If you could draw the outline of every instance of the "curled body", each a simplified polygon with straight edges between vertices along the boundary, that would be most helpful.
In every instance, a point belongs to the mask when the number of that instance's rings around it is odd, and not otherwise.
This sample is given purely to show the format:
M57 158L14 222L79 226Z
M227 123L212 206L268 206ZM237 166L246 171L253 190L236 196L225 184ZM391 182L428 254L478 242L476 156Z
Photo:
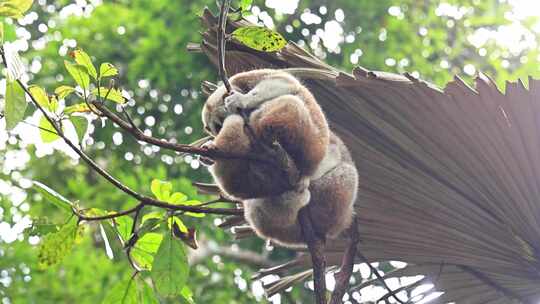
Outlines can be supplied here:
M346 147L337 136L330 131L322 110L309 90L290 74L277 70L262 69L238 74L229 79L234 92L228 96L224 87L219 87L207 100L202 112L204 127L216 138L207 145L214 146L221 151L242 155L255 152L259 143L268 146L279 145L290 157L298 170L298 176L286 176L273 165L259 161L240 159L217 160L208 168L221 190L232 197L243 201L246 219L258 235L283 245L292 246L303 245L303 240L297 222L298 211L305 206L309 206L315 229L322 236L335 236L349 226L352 218L358 180L355 166ZM243 118L239 113L244 113L248 119Z

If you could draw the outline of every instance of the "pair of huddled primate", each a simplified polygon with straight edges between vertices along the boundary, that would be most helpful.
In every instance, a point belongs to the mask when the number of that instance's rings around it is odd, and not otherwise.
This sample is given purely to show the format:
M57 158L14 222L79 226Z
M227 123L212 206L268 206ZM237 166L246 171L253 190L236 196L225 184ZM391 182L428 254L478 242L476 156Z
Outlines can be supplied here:
M229 79L233 90L229 95L222 85L209 97L203 109L202 116L205 127L215 138L205 146L238 155L254 153L259 144L270 146L278 145L287 153L297 169L295 176L283 176L283 171L270 164L256 160L235 159L217 160L210 165L209 169L221 190L227 195L243 202L246 220L259 236L285 246L300 246L304 244L300 227L297 220L299 210L305 206L309 209L315 232L322 237L336 237L352 223L358 182L357 170L348 150L340 139L330 130L322 110L309 90L290 74L278 70L262 69L238 74Z

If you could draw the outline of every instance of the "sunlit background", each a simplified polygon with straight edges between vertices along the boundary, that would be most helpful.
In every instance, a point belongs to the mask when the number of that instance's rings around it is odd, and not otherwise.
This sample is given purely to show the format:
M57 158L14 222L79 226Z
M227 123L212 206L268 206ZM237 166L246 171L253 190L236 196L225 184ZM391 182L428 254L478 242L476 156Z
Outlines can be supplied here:
M248 20L274 29L330 64L348 71L356 65L398 73L407 72L442 86L457 73L469 81L480 71L492 76L503 89L505 79L514 80L531 75L540 78L540 0L386 1L357 0L329 1L267 0L254 2ZM131 98L129 102L137 122L146 133L188 143L201 136L199 113L203 98L199 89L200 81L207 79L216 81L216 72L202 55L186 53L185 47L189 41L200 41L198 15L206 4L215 11L213 1L54 1L38 0L29 13L19 20L7 20L12 39L4 46L22 57L26 71L23 79L51 88L66 81L61 62L71 49L81 47L101 61L111 61L120 67L122 87ZM77 156L62 142L42 143L37 127L40 113L29 113L29 117L10 132L5 131L5 120L0 118L0 297L3 303L82 303L100 301L103 291L122 275L127 265L120 254L110 261L104 254L99 236L72 254L65 266L46 271L35 269L35 247L41 239L27 231L35 220L60 221L53 207L48 206L31 189L31 180L46 181L67 196L87 206L106 206L117 210L131 203L78 163ZM149 145L140 146L106 122L90 117L92 123L82 146L103 165L130 185L148 192L148 180L155 177L177 180L177 186L190 193L189 180L208 180L208 176L195 157L182 157ZM249 278L254 269L215 252L193 267L193 288L199 303L247 303L251 301L265 301L262 285L277 278L269 277L254 282ZM201 240L210 249L233 244L228 234L217 230L214 225L220 219L205 219ZM263 241L242 241L232 249L256 251L269 260L279 260L290 256L287 251L264 247ZM273 303L289 303L309 299L312 282L271 299ZM346 296L348 303L375 301L387 292L381 287L368 287ZM367 265L356 265L354 281L371 276ZM95 279L80 277L90 272L77 266L83 261L96 267ZM419 278L387 279L392 290ZM429 298L414 297L426 286L420 286L412 295L401 294L402 299L413 299L419 303L427 302ZM392 262L387 265L378 265L382 271L402 267L404 263ZM75 131L67 126L68 136L76 137ZM0 80L0 93L5 91L5 80ZM328 274L329 288L333 286L333 276ZM219 291L216 286L230 286Z

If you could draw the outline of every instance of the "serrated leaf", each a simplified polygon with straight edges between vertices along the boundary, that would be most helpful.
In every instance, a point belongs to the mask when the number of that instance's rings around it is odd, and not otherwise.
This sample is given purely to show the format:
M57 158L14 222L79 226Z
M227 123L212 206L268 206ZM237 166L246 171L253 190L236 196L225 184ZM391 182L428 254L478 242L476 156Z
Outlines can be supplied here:
M177 296L181 294L187 280L189 273L189 267L186 253L183 244L173 239L170 232L165 232L163 239L154 259L150 275L157 291L161 295L165 297Z
M133 223L133 219L129 216L125 216L117 217L112 220L116 229L117 232L121 239L123 243L127 242L130 238L131 236L131 232Z
M79 141L82 141L87 130L88 126L88 121L86 117L80 116L71 116L69 119L73 125L76 131Z
M269 29L263 27L253 26L245 26L237 29L232 33L232 37L240 42L245 45L253 49L266 52L273 52L281 50L287 43L285 39L279 33Z
M68 212L68 213L72 213L72 207L73 203L52 189L45 185L37 181L33 181L34 188L43 196L45 200L53 204L59 208Z
M156 253L160 247L164 236L158 233L151 232L145 234L140 238L137 241L131 250L130 254L132 258L137 264L139 267L150 270L152 269L155 258Z
M25 12L32 6L34 0L5 0L0 2L0 16L18 18L22 17Z
M121 91L117 89L113 88L100 87L99 90L97 88L93 90L92 89L92 94L96 95L109 100L122 104L126 102L126 100L122 95Z
M88 104L84 103L80 103L78 104L72 105L67 107L64 109L64 113L69 115L75 113L86 113L91 112L90 108L89 108Z
M43 115L40 119L39 123L40 133L41 140L45 143L50 143L60 138L51 124L48 119L44 116Z
M158 200L166 201L167 202L168 201L170 197L170 193L172 189L172 183L155 179L151 181L151 191Z
M90 80L90 79L87 68L83 65L70 63L69 61L64 61L65 66L68 72L79 86L85 90L89 88Z
M108 77L115 76L118 74L118 70L115 66L110 63L102 63L100 66L100 77Z
M95 67L93 64L89 55L81 49L77 49L72 52L72 54L76 63L81 65L85 67L87 70L89 75L93 77L95 79L97 79L97 72Z
M76 217L73 217L69 222L62 226L58 232L48 234L43 237L39 247L38 258L38 266L42 269L55 265L62 261L65 256L70 253L75 242L78 232L78 222Z
M137 295L137 286L136 282L133 278L129 278L121 281L115 284L109 291L106 295L102 303L105 304L138 304Z
M10 82L8 81L6 85L5 102L5 109L6 129L9 130L13 129L19 122L23 120L27 104L24 91L18 82L14 81Z
M57 87L54 92L58 97L60 99L64 99L68 96L75 91L75 88L70 86L64 85Z

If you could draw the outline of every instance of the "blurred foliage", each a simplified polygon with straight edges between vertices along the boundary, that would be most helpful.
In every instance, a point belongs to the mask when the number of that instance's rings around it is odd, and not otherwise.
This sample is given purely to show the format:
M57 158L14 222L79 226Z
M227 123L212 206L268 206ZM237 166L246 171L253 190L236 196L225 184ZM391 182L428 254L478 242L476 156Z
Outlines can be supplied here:
M358 64L370 69L402 73L406 71L442 86L458 73L470 82L478 69L484 71L500 84L530 75L540 77L538 65L538 17L532 17L516 20L509 2L496 0L399 1L385 0L306 0L301 2L291 15L278 12L261 1L255 1L248 18L276 29L287 39L298 43L336 67L349 71ZM120 69L118 84L132 94L129 111L143 130L158 136L188 143L202 136L199 111L204 100L199 89L202 80L217 81L217 73L203 55L187 53L186 43L200 41L199 17L205 5L215 8L213 1L120 0L101 3L97 1L40 1L35 3L30 12L6 29L5 39L16 36L21 41L22 56L30 68L32 81L52 92L58 85L69 85L63 62L74 47L80 47L93 56L94 62L110 62ZM95 224L85 231L85 237L60 264L44 270L38 269L38 246L31 230L23 234L21 226L31 218L36 223L61 224L69 219L55 207L41 199L41 195L29 189L28 179L41 181L83 207L122 210L134 206L135 201L116 190L86 167L70 159L63 153L40 152L39 147L25 144L21 136L0 130L0 227L19 232L14 239L0 238L0 297L4 303L101 303L105 294L129 274L130 268L118 240L110 239L114 257L111 261L105 253L103 239ZM208 181L209 177L196 161L138 143L107 122L94 121L92 135L85 149L99 163L130 187L150 195L150 182L155 179L172 181L174 189L193 199L205 200L209 198L197 195L191 184L191 180ZM188 283L196 303L253 303L255 299L266 302L259 294L252 294L250 277L255 268L215 254L192 266ZM212 246L227 246L233 243L229 234L215 227L216 216L202 218L185 218L185 225L198 228L200 242ZM262 240L250 239L238 242L239 248L260 252L276 262L290 258L292 253L282 249L266 250ZM307 303L311 301L310 290L301 286L280 297L283 303ZM505 35L510 43L502 44L495 38Z

